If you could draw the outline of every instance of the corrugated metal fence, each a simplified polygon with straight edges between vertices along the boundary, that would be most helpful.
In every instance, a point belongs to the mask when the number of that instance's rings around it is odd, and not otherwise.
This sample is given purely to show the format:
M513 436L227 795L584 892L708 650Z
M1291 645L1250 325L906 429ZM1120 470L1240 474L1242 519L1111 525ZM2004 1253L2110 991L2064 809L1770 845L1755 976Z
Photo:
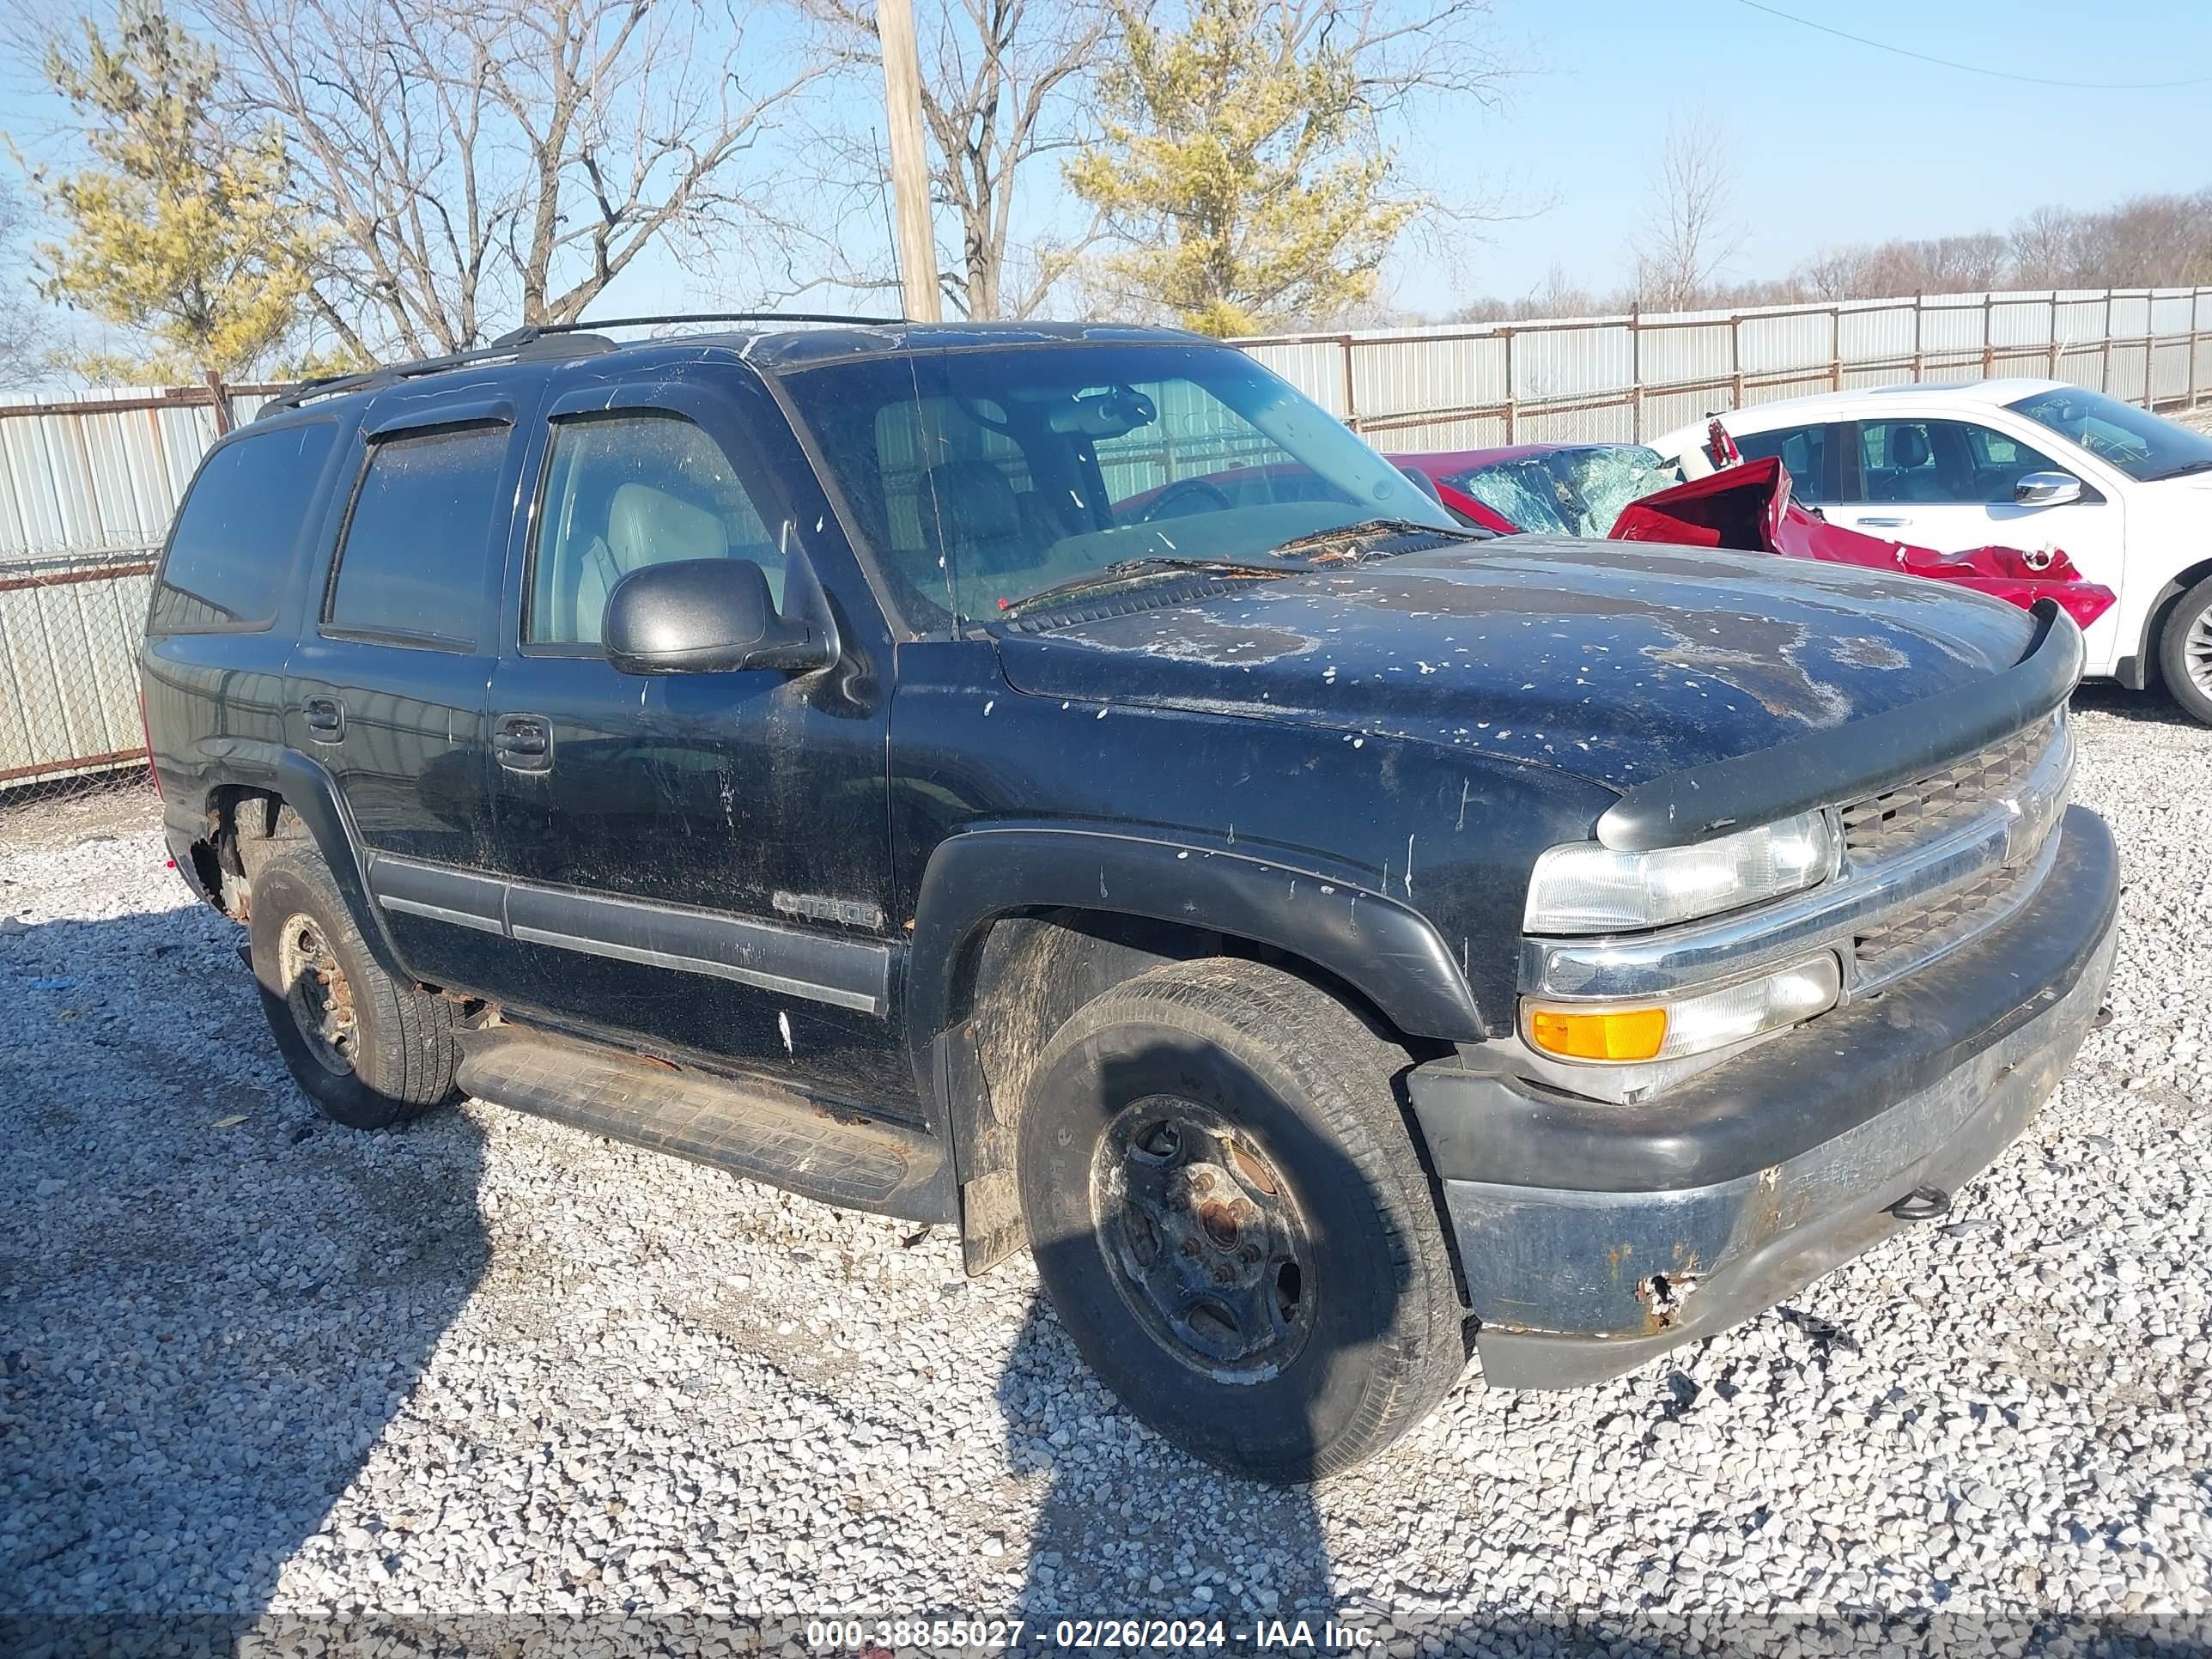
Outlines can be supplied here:
M1915 380L2027 375L2069 380L2156 408L2191 406L2212 394L2212 288L1952 295L1750 309L1492 324L1404 331L1273 337L1238 343L1382 447L1419 451L1551 441L1638 441L1721 410L1816 392Z
M78 399L0 408L0 792L142 760L136 664L154 562L176 503L222 421L249 419L273 388L216 388Z
M1452 448L1545 440L1636 441L1721 410L1815 392L1909 380L2016 374L2065 379L2158 408L2190 406L2212 395L2212 288L1930 296L1725 312L1656 314L1270 338L1239 343L1384 448ZM226 422L249 420L275 387L195 388L0 408L0 793L143 759L134 665L153 557L199 457Z

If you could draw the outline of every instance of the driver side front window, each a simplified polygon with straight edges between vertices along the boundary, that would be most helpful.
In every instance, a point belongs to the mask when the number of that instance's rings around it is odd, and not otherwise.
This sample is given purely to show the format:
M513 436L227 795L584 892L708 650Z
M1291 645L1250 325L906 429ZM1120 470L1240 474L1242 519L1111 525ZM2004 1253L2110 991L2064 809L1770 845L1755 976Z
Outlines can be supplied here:
M546 467L546 485L537 529L523 636L526 645L599 646L608 594L623 576L645 565L690 559L740 557L760 563L780 604L782 577L781 552L719 445L693 422L674 415L623 414L563 420L555 428Z

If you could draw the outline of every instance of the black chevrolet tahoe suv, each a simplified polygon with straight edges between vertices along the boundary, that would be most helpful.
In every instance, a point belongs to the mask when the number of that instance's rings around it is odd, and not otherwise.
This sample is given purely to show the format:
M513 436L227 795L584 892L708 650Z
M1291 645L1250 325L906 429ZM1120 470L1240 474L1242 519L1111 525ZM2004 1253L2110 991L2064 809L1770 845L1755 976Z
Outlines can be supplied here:
M1545 1388L1601 1380L1748 1318L1909 1221L1934 1215L2027 1124L2089 1029L2112 962L2117 857L2103 822L2069 802L2075 626L1917 578L1706 550L1471 533L1339 422L1234 349L1162 330L808 321L619 342L604 331L523 331L489 351L301 386L212 447L169 534L143 655L145 711L171 849L195 892L242 923L273 1034L300 1085L338 1122L377 1128L465 1094L722 1167L837 1205L959 1229L971 1273L1028 1245L1052 1304L1091 1364L1160 1434L1224 1468L1270 1480L1324 1476L1376 1451L1432 1408L1478 1351L1489 1384Z

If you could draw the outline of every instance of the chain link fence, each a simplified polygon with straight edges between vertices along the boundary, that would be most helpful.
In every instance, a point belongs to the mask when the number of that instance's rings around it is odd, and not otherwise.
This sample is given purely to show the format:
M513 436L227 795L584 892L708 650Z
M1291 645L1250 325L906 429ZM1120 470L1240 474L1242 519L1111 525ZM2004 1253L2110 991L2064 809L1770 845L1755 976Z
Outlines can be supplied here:
M1924 296L1723 313L1642 315L1239 342L1380 446L1414 450L1546 440L1629 442L1705 411L1837 387L2000 374L2051 375L2163 409L2188 410L2212 397L2212 289ZM233 424L250 419L277 387L226 386L212 379L206 386L93 395L0 408L0 838L12 834L7 814L23 804L143 785L146 763L136 665L154 566L173 511L205 449Z

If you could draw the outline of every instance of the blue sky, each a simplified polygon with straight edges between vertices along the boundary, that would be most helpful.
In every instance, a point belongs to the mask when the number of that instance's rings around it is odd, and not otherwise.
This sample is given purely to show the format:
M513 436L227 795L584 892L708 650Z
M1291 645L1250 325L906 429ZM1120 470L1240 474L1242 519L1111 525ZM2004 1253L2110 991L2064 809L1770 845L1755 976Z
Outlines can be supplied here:
M1498 196L1534 216L1489 225L1443 258L1414 246L1392 264L1387 298L1401 308L1437 314L1484 294L1510 297L1538 289L1555 264L1571 280L1602 293L1625 276L1626 243L1646 212L1650 159L1671 112L1705 111L1730 137L1737 170L1736 211L1750 234L1727 276L1776 276L1823 246L2007 227L2039 204L2103 207L2134 193L2212 187L2212 84L2161 91L2086 91L2021 84L1922 64L1837 40L1727 0L1496 0L1496 40L1508 60L1528 66L1500 108L1430 109L1400 141L1430 185L1448 199ZM2212 74L2212 0L1774 0L1784 9L1915 51L2014 73L2079 81L2142 82ZM744 302L748 297L648 256L592 308L597 315ZM21 63L0 71L0 130L33 139L57 112L29 88ZM1024 195L1040 203L1060 196L1055 179L1036 178Z
M2039 204L2097 207L2136 193L2212 186L2212 83L2161 92L2088 92L2024 85L1928 65L1838 40L1728 0L1570 0L1551 4L1500 0L1500 33L1526 39L1547 68L1516 82L1508 107L1457 132L1431 118L1419 136L1440 185L1520 181L1528 198L1553 193L1557 204L1537 218L1492 227L1459 270L1401 274L1396 297L1412 308L1443 309L1460 293L1513 295L1540 286L1553 261L1588 285L1603 288L1624 275L1623 245L1645 209L1645 161L1672 108L1705 107L1735 140L1740 214L1752 229L1733 275L1775 275L1824 245L2007 227ZM2212 6L2203 0L1775 0L1784 9L1912 51L2015 73L2076 81L2141 82L2212 75Z

